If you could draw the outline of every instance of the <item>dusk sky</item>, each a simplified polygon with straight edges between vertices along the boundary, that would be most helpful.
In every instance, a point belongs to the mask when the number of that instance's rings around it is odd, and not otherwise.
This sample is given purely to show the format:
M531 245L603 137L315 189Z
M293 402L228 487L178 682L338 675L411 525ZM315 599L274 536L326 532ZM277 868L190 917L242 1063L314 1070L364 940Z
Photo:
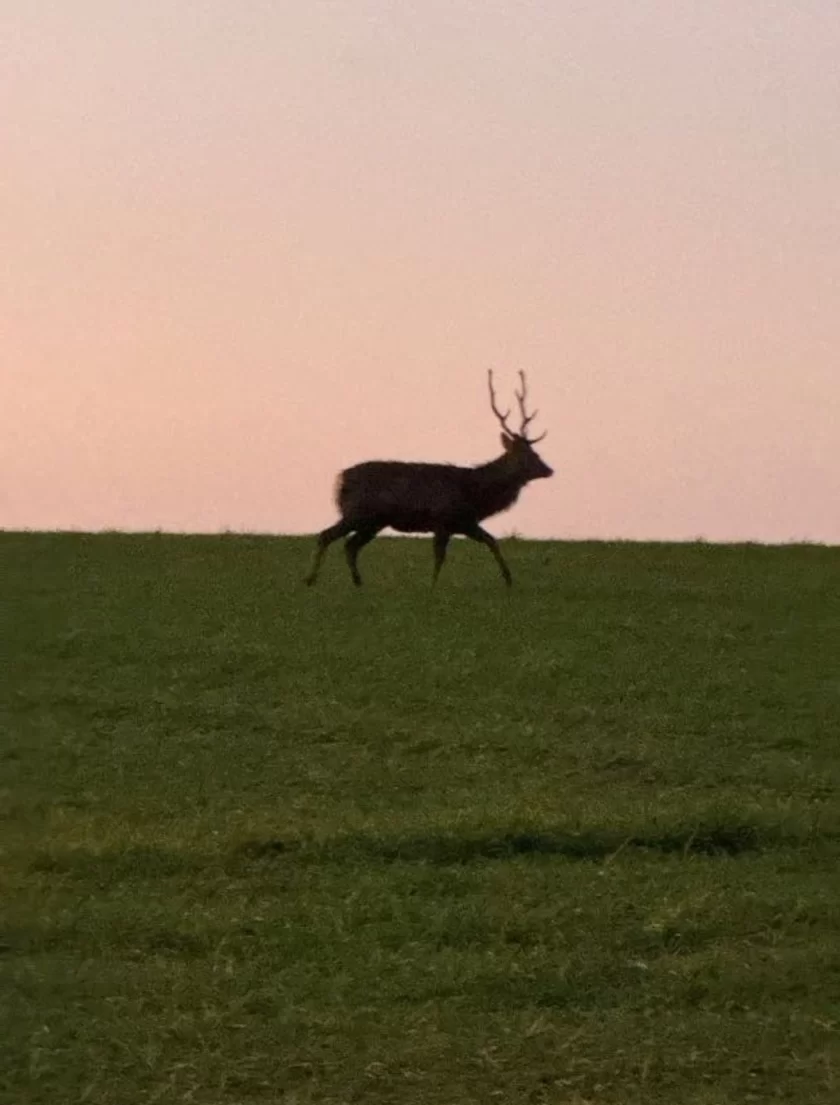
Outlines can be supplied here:
M512 512L489 521L491 531L546 537L840 542L840 5L837 0L568 0L247 0L31 0L0 0L0 329L0 528L309 532L335 521L332 486L338 469L371 457L479 463L500 452L486 390L486 368L493 366L502 399L525 369L546 438L539 450L557 474L528 488Z

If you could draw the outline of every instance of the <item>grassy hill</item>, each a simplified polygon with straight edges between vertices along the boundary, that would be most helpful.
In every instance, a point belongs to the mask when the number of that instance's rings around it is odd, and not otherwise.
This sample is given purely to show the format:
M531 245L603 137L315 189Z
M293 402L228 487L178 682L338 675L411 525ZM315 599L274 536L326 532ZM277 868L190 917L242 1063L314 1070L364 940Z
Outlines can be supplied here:
M417 1105L504 1102L646 1105L742 1105L746 1102L835 1103L840 1097L840 556L838 548L505 542L516 585L508 594L486 549L455 544L437 590L430 592L431 553L427 542L378 540L360 559L367 587L353 591L338 547L332 550L317 589L301 587L312 543L296 538L0 534L3 676L0 745L0 1102L31 1103L250 1105L357 1102Z

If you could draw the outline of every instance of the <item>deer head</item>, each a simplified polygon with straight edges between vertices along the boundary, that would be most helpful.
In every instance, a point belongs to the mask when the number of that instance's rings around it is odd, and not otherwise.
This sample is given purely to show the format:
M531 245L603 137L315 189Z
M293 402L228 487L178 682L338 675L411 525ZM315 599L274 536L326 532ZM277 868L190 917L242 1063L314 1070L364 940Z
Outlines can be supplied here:
M509 427L507 420L510 416L510 409L503 414L498 407L494 390L492 369L488 369L488 379L491 407L502 428L501 442L510 463L525 480L551 477L554 472L535 451L534 445L544 439L547 431L535 438L529 438L527 434L528 425L537 417L537 410L529 415L526 408L527 388L524 371L519 371L521 390L515 391L521 417L521 424L518 433Z

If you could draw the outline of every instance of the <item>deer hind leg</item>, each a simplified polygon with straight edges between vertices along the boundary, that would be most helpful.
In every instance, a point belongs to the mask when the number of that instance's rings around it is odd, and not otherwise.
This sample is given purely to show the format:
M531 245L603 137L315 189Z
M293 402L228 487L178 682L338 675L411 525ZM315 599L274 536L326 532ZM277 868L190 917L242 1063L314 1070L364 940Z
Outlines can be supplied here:
M361 586L363 582L357 567L357 557L362 548L373 540L379 532L381 527L368 526L359 528L345 541L345 553L353 581L356 586Z
M467 528L463 531L466 536L488 547L496 560L503 578L507 586L511 586L512 582L511 574L495 538L480 526L476 524Z
M450 540L451 534L445 531L439 531L434 533L433 541L434 563L432 586L436 584L439 574L445 560L448 544Z
M316 549L311 569L304 581L306 585L312 586L316 581L323 558L329 546L335 541L345 536L354 528L343 519L337 523L318 534Z

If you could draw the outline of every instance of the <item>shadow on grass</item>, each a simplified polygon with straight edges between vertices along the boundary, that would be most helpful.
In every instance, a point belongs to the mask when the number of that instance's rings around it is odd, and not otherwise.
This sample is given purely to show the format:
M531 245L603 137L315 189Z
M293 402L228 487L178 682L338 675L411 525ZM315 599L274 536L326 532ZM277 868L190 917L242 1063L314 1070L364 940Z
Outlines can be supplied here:
M787 847L798 848L815 841L830 839L824 834L785 831L778 827L746 822L716 822L631 834L614 831L523 831L481 835L461 835L441 833L396 837L356 834L316 843L277 839L251 840L241 845L237 853L250 859L261 860L293 855L314 862L335 862L364 857L386 862L408 862L455 865L484 861L500 861L523 857L553 856L572 861L607 861L628 850L652 853L729 857Z
M441 832L401 836L359 833L318 840L299 838L267 838L246 840L227 853L204 854L149 847L135 847L94 852L84 849L39 854L29 864L30 872L94 882L100 888L129 881L192 877L213 868L226 867L230 875L243 864L282 861L296 865L379 863L413 863L451 866L553 856L566 861L607 863L629 852L666 855L730 857L779 849L797 849L840 841L840 833L800 829L733 820L629 833L613 830L567 831L514 831L484 834L461 834Z

